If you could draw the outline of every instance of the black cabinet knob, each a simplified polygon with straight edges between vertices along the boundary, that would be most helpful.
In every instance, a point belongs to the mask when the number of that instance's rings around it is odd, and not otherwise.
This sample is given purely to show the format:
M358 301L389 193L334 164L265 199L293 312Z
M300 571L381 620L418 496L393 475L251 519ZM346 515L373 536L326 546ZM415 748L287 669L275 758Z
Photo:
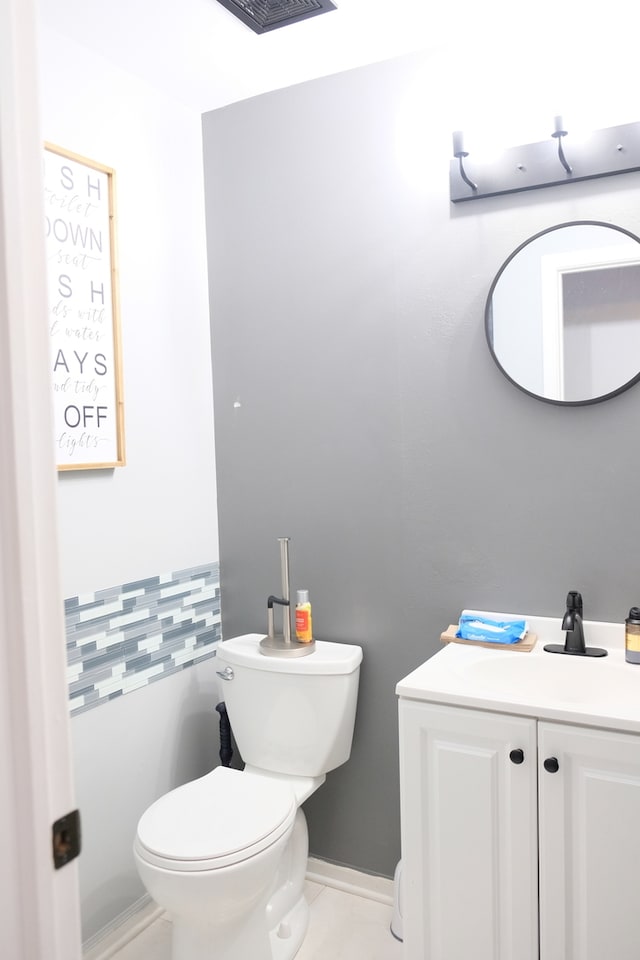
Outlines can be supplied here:
M557 757L550 757L545 759L543 765L546 771L550 773L556 773L559 769L559 763Z
M522 764L524 761L524 754L523 749L512 749L509 755L511 761L515 764Z

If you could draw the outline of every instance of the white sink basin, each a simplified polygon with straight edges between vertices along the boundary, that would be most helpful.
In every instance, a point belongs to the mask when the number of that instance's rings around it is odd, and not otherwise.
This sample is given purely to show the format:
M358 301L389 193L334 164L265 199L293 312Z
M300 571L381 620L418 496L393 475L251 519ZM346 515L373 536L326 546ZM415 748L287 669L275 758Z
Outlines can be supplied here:
M540 657L527 654L506 654L500 659L477 659L459 667L477 685L477 689L499 698L514 695L528 699L534 696L540 700L588 705L598 703L608 703L616 699L636 698L640 708L640 664L637 671L630 665L624 666L610 658L589 658L543 653Z

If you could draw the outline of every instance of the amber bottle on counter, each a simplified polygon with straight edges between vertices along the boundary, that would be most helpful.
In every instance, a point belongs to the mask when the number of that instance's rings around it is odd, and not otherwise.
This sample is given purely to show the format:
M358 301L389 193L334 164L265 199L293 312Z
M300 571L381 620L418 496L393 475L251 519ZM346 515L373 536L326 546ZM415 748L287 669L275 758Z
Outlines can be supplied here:
M630 663L640 664L640 608L636 607L632 607L629 612L629 616L625 621L625 660Z

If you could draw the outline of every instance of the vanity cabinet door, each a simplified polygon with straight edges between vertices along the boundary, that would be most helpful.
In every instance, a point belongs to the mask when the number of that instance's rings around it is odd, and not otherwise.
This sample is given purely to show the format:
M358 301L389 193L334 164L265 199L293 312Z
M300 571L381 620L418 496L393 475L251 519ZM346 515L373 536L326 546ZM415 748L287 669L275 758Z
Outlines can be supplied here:
M640 956L640 736L543 722L539 722L540 928L541 960L637 960Z
M513 960L538 960L537 856L537 777L535 720L400 699L399 703L402 830L404 960L496 960L499 956Z

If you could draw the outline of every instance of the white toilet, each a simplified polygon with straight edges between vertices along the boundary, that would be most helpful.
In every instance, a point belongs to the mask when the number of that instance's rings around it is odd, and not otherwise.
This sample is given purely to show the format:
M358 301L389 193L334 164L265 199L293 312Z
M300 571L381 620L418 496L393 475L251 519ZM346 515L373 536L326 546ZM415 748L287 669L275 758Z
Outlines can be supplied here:
M218 674L223 680L225 702L234 737L245 764L243 772L220 766L201 778L177 788L153 803L139 820L133 857L150 897L167 910L173 921L173 960L291 960L302 943L308 923L308 908L303 893L308 851L307 824L300 805L324 782L326 773L347 761L351 751L362 650L359 646L317 641L311 655L291 658L265 655L260 650L261 634L251 634L221 642L217 650Z

